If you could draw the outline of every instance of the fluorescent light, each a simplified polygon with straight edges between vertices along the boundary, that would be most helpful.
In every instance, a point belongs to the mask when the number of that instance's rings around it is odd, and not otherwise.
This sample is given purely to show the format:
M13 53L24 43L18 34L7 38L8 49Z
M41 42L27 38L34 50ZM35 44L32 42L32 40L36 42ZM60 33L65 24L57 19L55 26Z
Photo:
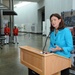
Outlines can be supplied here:
M23 1L25 2L21 2L19 3L14 5L14 7L22 7L22 6L30 4L32 2Z

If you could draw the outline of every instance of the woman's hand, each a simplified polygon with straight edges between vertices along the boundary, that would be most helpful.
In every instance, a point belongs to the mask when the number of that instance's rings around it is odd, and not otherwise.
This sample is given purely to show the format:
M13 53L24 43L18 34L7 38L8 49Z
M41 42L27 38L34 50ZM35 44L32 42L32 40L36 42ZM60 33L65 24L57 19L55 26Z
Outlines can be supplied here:
M62 48L60 48L60 47L56 45L56 48L52 48L52 51L62 50Z

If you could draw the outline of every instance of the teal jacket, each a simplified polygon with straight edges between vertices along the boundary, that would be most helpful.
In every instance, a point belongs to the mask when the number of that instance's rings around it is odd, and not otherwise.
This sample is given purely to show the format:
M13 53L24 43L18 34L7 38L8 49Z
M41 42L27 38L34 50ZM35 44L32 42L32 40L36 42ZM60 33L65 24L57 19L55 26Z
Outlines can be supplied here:
M73 41L71 32L68 28L64 28L64 29L58 31L56 35L55 34L55 29L50 35L50 41L49 52L51 52L51 48L55 48L55 44L64 50L60 51L62 50L59 51L59 50L53 53L60 55L61 56L63 56L69 58L70 58L71 54L71 52L73 49Z

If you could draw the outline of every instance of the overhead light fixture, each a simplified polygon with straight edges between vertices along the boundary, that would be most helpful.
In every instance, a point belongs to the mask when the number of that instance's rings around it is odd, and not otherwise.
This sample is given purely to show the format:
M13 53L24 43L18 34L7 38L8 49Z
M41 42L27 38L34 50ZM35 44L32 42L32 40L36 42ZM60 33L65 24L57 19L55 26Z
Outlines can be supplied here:
M20 2L19 3L14 5L14 9L16 7L22 7L22 6L30 4L32 2L22 1Z
M3 15L17 15L17 13L13 10L3 10Z

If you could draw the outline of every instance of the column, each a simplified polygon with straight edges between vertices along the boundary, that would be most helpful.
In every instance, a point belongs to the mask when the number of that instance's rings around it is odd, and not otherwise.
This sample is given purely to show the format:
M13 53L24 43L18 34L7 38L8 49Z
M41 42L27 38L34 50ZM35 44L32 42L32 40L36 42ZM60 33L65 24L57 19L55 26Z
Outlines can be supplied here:
M10 38L10 42L12 42L12 39L13 35L12 31L14 24L14 16L12 15L10 15L10 24L9 22L11 31L10 35L11 33ZM9 0L9 6L10 10L13 10L14 6L13 8L13 0Z
M2 30L1 32L2 29L2 25L3 21L2 22L3 16L3 12L0 8L0 37L1 35ZM2 3L2 0L0 0L0 3Z

